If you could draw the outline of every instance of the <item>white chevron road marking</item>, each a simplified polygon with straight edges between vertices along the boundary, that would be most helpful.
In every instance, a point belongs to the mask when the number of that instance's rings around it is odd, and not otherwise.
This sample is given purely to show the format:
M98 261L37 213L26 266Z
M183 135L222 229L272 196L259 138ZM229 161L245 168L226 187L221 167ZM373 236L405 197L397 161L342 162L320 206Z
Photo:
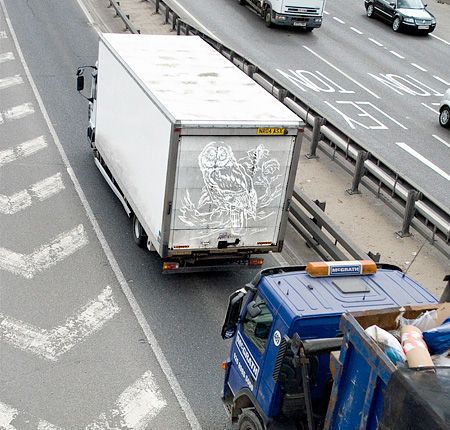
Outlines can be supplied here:
M7 52L5 53L1 53L0 56L0 63L2 63L7 61L11 61L15 58L13 53L11 52Z
M89 240L82 224L69 231L59 235L49 243L41 247L32 253L27 255L14 252L4 248L0 247L0 269L5 270L29 279L33 278L36 274L56 264L86 245Z
M0 113L0 124L6 121L11 121L20 119L32 114L34 114L35 111L32 103L28 102L21 105L16 106L7 110L3 111L3 113Z
M151 421L167 404L154 380L151 372L147 371L134 383L123 391L116 401L114 407L105 413L101 414L98 419L86 426L84 430L143 430L149 425ZM63 430L63 429L47 421L33 417L12 407L0 402L0 429L9 430L22 430L21 428L12 426L12 422L19 414L22 421L27 422L27 429L46 430Z
M34 184L30 188L30 190L22 190L10 196L0 195L0 213L7 214L13 214L29 207L32 203L32 197L34 197L41 201L45 200L65 189L61 176L61 172L56 174Z
M12 87L13 86L22 84L24 82L22 77L20 75L16 75L14 76L0 79L0 90Z
M60 356L70 350L77 344L81 342L91 335L100 330L104 324L114 317L120 310L114 298L110 287L106 287L96 300L91 301L86 305L74 316L67 319L64 324L56 327L51 330L42 329L18 320L0 314L0 340L24 351L36 354L50 361L57 361Z
M43 135L36 138L22 143L14 148L9 148L0 152L0 167L23 157L27 157L32 155L37 152L47 147L48 145Z

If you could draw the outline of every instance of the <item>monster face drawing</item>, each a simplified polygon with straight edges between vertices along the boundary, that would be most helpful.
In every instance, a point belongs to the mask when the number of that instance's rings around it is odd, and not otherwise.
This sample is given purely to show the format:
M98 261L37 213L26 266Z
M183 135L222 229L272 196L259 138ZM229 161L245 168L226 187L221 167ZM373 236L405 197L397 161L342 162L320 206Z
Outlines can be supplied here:
M261 144L247 152L246 156L238 160L235 156L231 147L222 141L208 143L199 154L198 163L204 183L198 202L194 205L188 189L182 201L179 218L184 224L198 230L198 237L206 237L213 234L211 230L229 228L233 236L241 235L248 226L250 220L262 220L272 215L275 210L267 210L271 203L281 195L282 185L279 180L281 176L279 163L275 158L269 159L269 150ZM250 234L261 231L261 227L254 227L246 232Z

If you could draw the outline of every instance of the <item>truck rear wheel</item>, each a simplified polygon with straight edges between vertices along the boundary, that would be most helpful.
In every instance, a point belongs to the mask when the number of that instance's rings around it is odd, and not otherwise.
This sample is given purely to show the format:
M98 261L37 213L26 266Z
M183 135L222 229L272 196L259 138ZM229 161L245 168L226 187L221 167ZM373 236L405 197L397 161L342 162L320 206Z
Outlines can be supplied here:
M137 245L142 248L146 248L147 246L147 236L145 232L136 215L133 215L132 223L133 235L134 240Z
M265 430L265 427L258 416L254 410L250 409L244 409L239 416L238 425L238 430Z

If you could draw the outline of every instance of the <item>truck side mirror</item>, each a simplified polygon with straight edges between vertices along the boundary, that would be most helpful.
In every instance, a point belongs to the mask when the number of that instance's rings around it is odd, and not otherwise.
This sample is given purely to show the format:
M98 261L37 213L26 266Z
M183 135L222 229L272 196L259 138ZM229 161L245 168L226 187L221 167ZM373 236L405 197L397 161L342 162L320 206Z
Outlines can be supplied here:
M252 318L256 318L257 316L261 314L261 310L259 306L255 301L251 301L248 305L247 307L247 311L248 315Z
M221 334L223 339L230 339L235 335L242 305L244 296L245 296L246 292L244 289L240 289L231 294L229 298L229 302L227 312L223 326Z
M78 77L77 75L77 91L79 91L79 92L84 90L84 77L83 75L79 75Z

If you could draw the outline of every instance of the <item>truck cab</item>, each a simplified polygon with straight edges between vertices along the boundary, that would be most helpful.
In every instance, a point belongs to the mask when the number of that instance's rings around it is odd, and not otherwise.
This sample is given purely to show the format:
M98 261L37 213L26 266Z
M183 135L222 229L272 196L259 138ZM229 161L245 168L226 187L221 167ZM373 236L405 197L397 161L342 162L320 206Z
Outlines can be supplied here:
M325 416L332 387L329 352L342 346L342 336L339 327L341 314L403 306L417 306L437 303L437 299L424 288L408 277L396 266L377 264L371 261L349 261L329 263L311 263L306 266L264 269L244 288L231 295L222 333L224 339L233 338L229 356L223 364L225 374L222 399L231 422L239 422L239 429L260 429L279 428L280 422L294 423L301 428L313 428L313 416L316 424ZM313 353L307 356L301 353L308 342Z

